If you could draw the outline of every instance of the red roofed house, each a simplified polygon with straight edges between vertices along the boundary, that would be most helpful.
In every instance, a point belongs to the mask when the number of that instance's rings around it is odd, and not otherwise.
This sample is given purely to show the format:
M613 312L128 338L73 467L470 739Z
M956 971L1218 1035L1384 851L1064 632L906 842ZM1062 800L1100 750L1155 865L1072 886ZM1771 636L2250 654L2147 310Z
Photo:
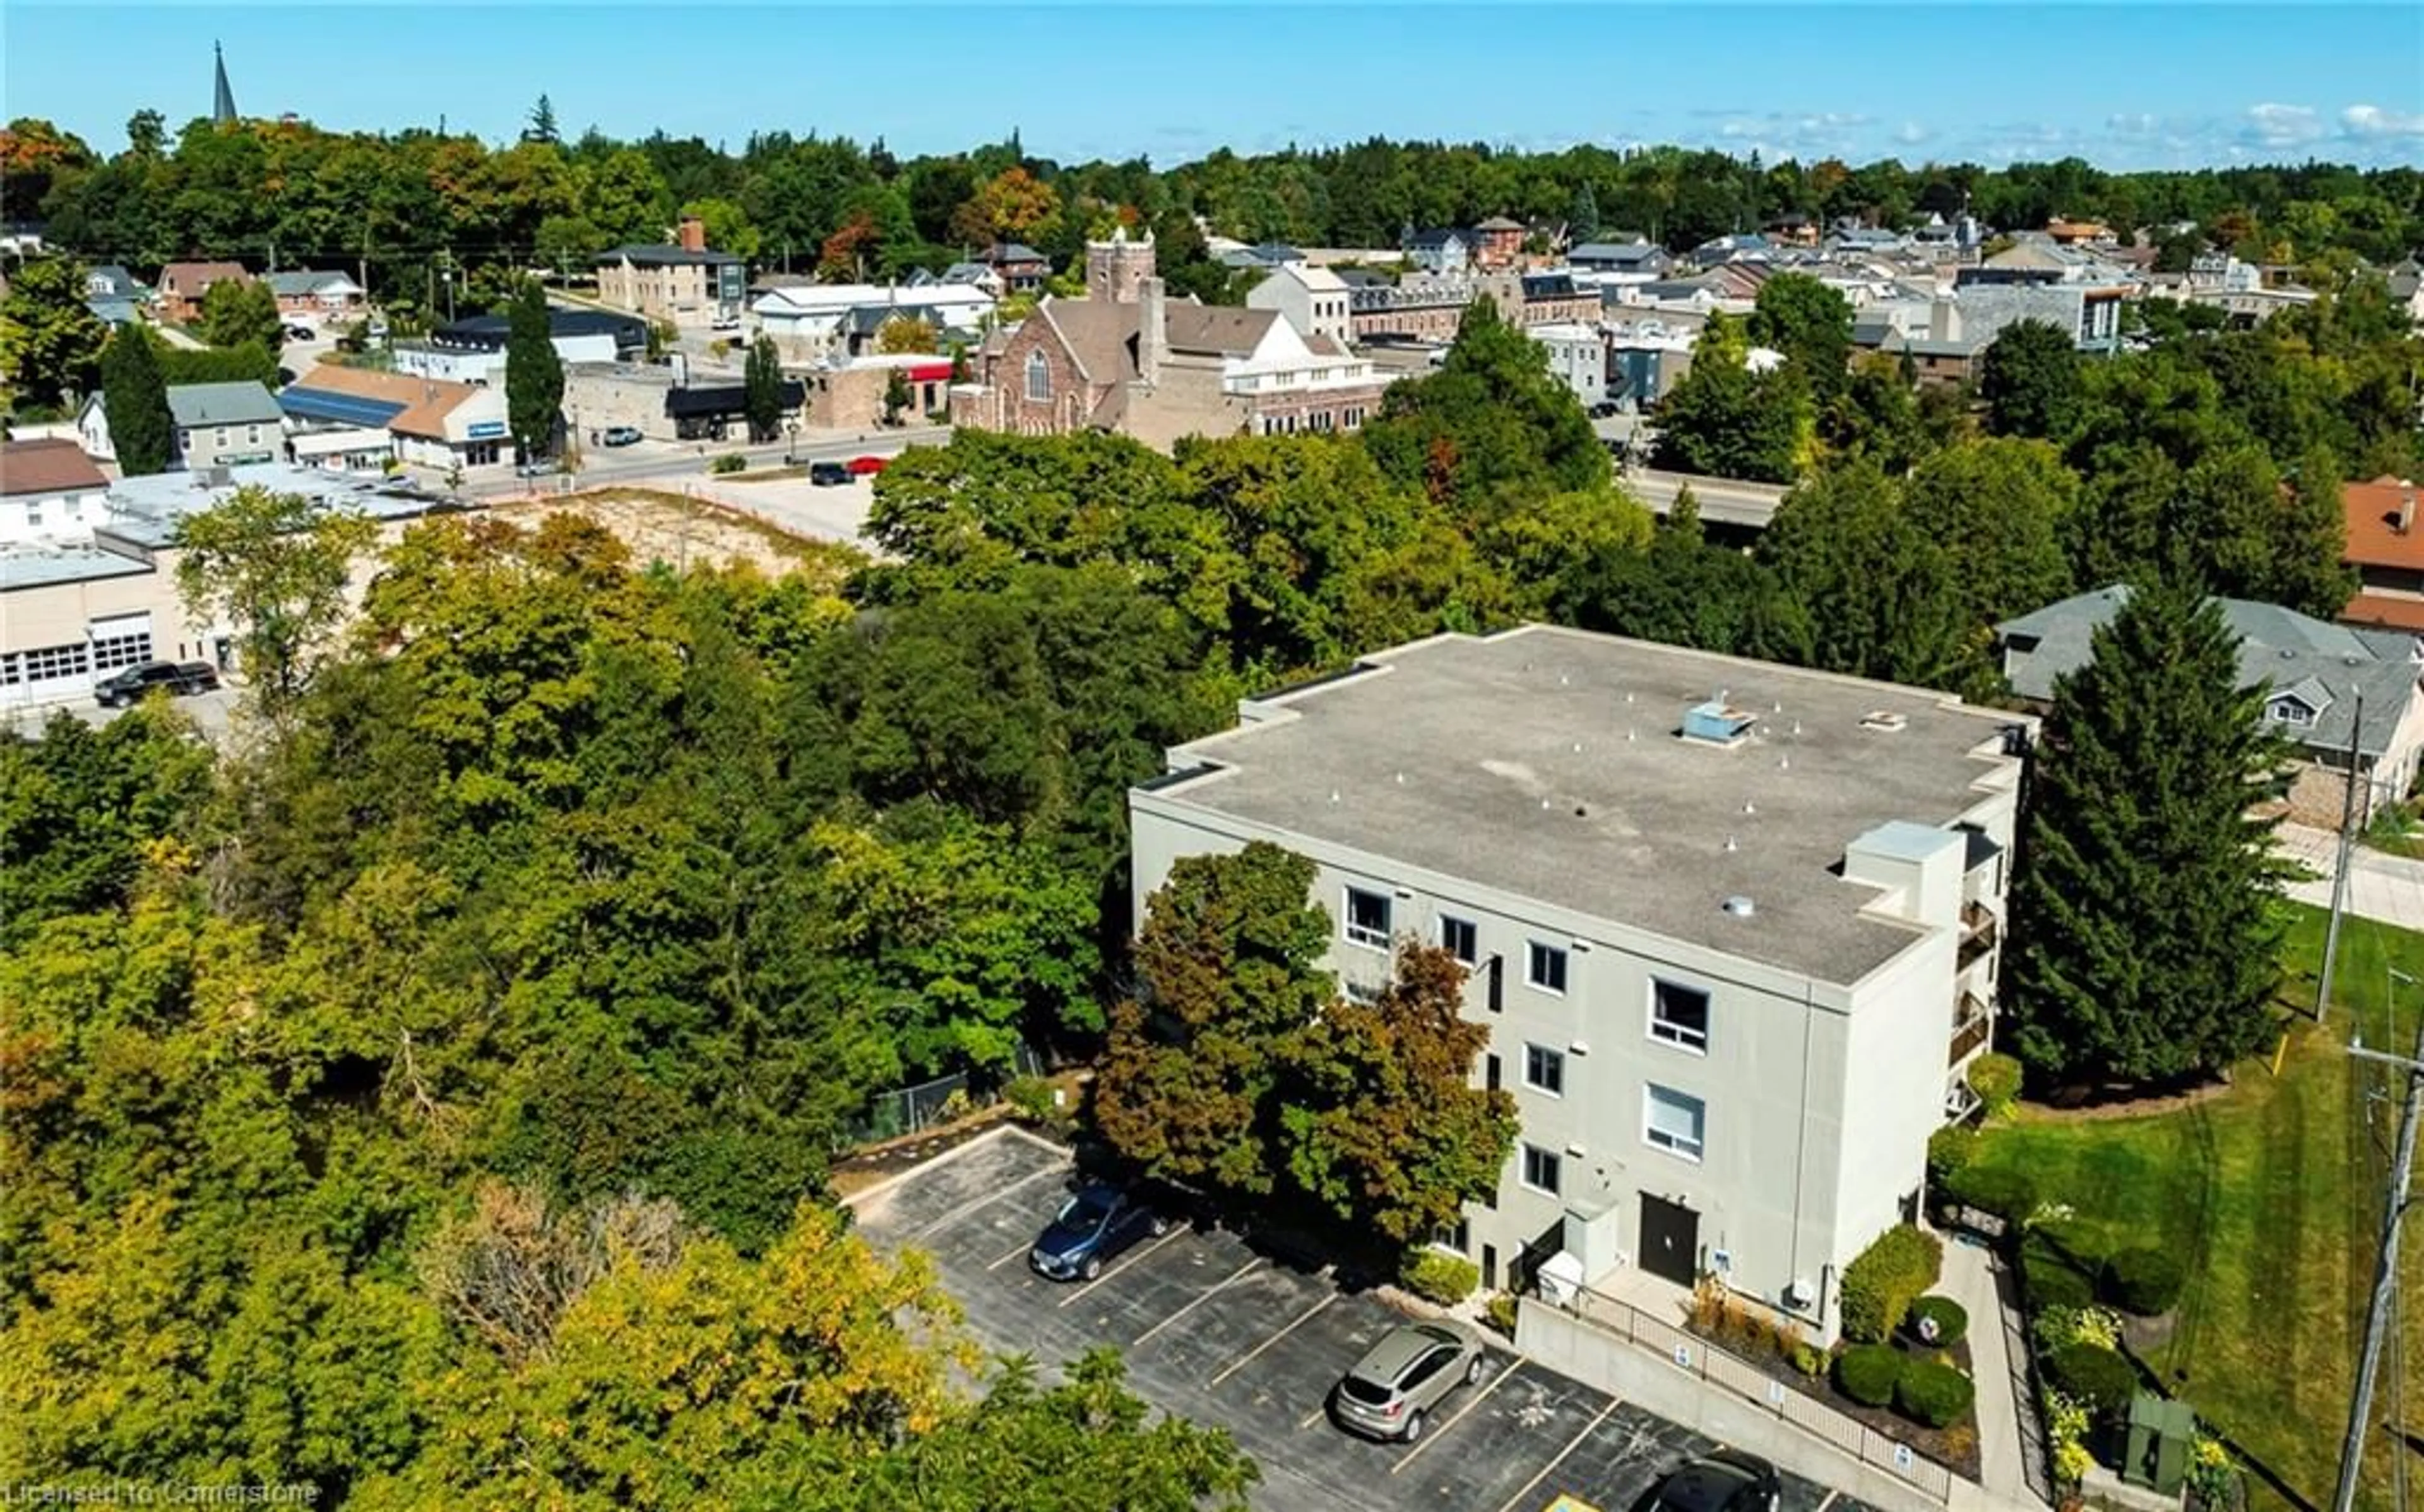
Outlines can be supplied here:
M231 262L180 262L164 265L156 290L162 317L178 325L190 324L199 317L206 290L214 283L222 281L251 282L251 276L241 264Z
M73 439L36 439L0 442L0 542L25 542L44 539L63 533L85 533L104 510L107 480Z
M2343 560L2358 570L2361 586L2340 616L2345 622L2424 632L2424 520L2418 520L2417 485L2407 480L2385 476L2368 483L2352 483L2343 485L2346 543Z

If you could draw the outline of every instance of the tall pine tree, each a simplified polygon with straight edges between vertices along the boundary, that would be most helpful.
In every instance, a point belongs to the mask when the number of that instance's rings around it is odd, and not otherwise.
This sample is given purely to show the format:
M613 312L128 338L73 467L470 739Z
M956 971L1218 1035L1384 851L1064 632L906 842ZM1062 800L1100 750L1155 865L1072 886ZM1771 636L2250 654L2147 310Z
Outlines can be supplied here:
M2091 661L2057 681L2023 838L2013 907L2007 1045L2044 1081L2067 1086L2162 1082L2219 1072L2257 1048L2271 1033L2282 873L2266 822L2248 817L2280 764L2283 747L2261 722L2262 688L2241 688L2237 645L2216 603L2185 585L2167 581L2139 588L2094 639Z
M509 422L520 460L526 461L549 454L554 446L565 386L561 358L552 344L548 309L542 288L535 279L524 279L517 291L510 309L506 350L506 385Z
M151 337L138 326L120 327L103 353L102 366L104 409L119 467L126 477L165 472L173 458L174 420L166 398L166 384Z

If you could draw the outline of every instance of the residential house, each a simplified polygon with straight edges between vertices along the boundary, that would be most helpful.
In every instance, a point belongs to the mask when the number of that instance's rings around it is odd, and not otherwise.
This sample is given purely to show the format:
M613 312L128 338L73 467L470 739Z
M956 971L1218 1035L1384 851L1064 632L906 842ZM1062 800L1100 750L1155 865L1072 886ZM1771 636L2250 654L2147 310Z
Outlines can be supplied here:
M1301 335L1327 337L1343 349L1354 337L1349 287L1335 272L1297 262L1281 264L1246 294L1247 308L1276 310Z
M1465 273L1475 263L1472 234L1451 228L1415 229L1410 226L1402 235L1400 246L1408 265L1418 270L1434 274L1456 275Z
M970 260L952 263L935 280L943 284L977 287L997 301L1009 291L1001 276L986 263Z
M2415 632L2329 624L2275 605L2223 597L2218 604L2238 645L2242 686L2265 689L2264 719L2293 747L2298 760L2288 792L2287 816L2303 823L2337 830L2348 793L2349 749L2354 734L2364 791L2359 794L2360 823L2381 805L2402 800L2414 784L2424 741L2424 700L2416 690L2423 664ZM1996 627L2002 669L2015 694L2041 708L2050 703L2056 679L2089 661L2092 636L2125 603L2129 589L2118 584L2076 596ZM2359 701L2363 706L2362 729L2356 728Z
M1629 278L1636 281L1649 281L1664 275L1673 263L1662 247L1637 239L1627 242L1590 242L1573 247L1566 258L1571 267L1582 272Z
M1522 260L1527 231L1523 223L1503 215L1485 219L1471 229L1471 262L1478 268L1492 271L1514 268Z
M1975 1105L1963 1073L1990 1043L2018 788L2033 721L1929 692L1536 624L1489 637L1445 634L1363 658L1348 674L1241 703L1238 727L1170 751L1166 772L1129 791L1135 918L1180 859L1268 841L1310 859L1332 933L1325 962L1345 995L1366 999L1383 987L1404 944L1441 947L1465 965L1464 1016L1489 1032L1472 1080L1513 1095L1519 1138L1493 1191L1434 1241L1477 1265L1485 1289L1587 1285L1682 1296L1706 1278L1794 1318L1822 1345L1840 1331L1840 1275L1855 1256L1918 1205L1931 1134Z
M343 272L304 270L269 273L266 277L281 312L290 315L335 316L359 311L366 299L366 290Z
M1651 317L1610 324L1606 331L1608 395L1621 405L1651 407L1662 400L1690 370L1700 323L1668 317Z
M679 223L676 246L624 245L599 254L595 261L600 301L652 320L693 326L739 319L744 299L747 268L742 259L730 253L707 249L703 222L688 216Z
M1014 242L999 242L988 247L975 259L992 270L1006 294L1033 294L1042 291L1052 275L1051 265L1044 254L1026 245Z
M950 406L952 423L1029 435L1056 435L1089 429L1119 432L1164 447L1186 436L1354 430L1376 409L1386 377L1328 335L1302 335L1274 310L1205 306L1169 298L1156 269L1153 241L1127 241L1124 231L1087 247L1088 298L1075 301L1047 296L1027 321L979 349L976 381L953 389Z
M277 400L289 425L288 449L295 461L319 466L356 469L382 465L388 456L439 470L486 466L518 459L509 432L506 395L502 385L484 386L321 363L282 391Z
M893 319L921 323L932 331L937 348L953 340L972 345L991 323L998 307L995 294L975 283L929 281L896 285L830 284L771 290L750 306L759 331L773 339L784 360L798 364L873 354L883 326Z
M1308 259L1301 249L1284 244L1267 242L1252 246L1234 248L1219 253L1216 260L1233 269L1270 270L1291 263L1304 263Z
M118 300L139 302L145 295L145 289L121 264L103 263L88 267L86 279L88 298L91 300Z
M1595 325L1562 323L1531 326L1527 334L1541 347L1550 374L1586 407L1602 404L1610 394L1607 340Z
M2385 270L2385 279L2393 301L2404 311L2411 326L2424 325L2424 264L2410 257Z
M2417 485L2410 480L2385 475L2368 483L2348 483L2342 488L2346 545L2343 560L2357 571L2360 586L2339 617L2346 623L2424 633L2424 533L2417 518Z
M250 283L253 278L239 263L222 262L170 262L162 269L157 289L157 301L162 317L172 324L189 325L199 318L207 288L218 282Z
M2112 242L2114 238L2111 228L2099 221L2055 216L2046 226L2044 233L2058 245L2099 244Z
M47 540L89 530L88 511L99 512L108 482L74 439L0 440L0 543Z
M280 456L282 439L282 415L276 398L257 380L172 385L165 391L174 425L173 466L197 472L226 466L275 461Z

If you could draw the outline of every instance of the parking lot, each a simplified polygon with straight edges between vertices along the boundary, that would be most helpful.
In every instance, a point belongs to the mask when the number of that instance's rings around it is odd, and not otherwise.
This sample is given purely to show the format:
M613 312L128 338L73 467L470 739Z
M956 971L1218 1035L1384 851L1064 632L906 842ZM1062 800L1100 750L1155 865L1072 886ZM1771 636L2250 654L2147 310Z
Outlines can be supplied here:
M1227 1429L1264 1472L1252 1502L1268 1512L1332 1512L1339 1508L1454 1508L1460 1512L1544 1512L1565 1496L1564 1512L1632 1512L1664 1474L1714 1441L1496 1348L1481 1381L1445 1399L1416 1444L1375 1444L1331 1425L1324 1405L1337 1377L1402 1315L1373 1293L1342 1290L1326 1272L1225 1231L1183 1226L1137 1243L1091 1283L1056 1284L1029 1269L1028 1251L1074 1178L1067 1152L1013 1128L963 1148L855 1201L861 1233L881 1249L928 1250L983 1346L1056 1367L1102 1344L1120 1347L1138 1394L1172 1414ZM1855 1501L1788 1474L1782 1512L1868 1512Z

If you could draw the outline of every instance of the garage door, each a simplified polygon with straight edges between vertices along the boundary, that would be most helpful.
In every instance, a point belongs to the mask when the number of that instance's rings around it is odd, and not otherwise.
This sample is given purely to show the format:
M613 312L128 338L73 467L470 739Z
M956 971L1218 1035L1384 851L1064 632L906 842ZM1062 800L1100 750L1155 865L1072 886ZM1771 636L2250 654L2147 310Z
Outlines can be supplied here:
M40 703L79 696L91 687L89 646L83 642L71 645L0 653L0 699L12 704Z
M90 670L95 676L104 676L118 670L153 660L152 614L148 612L92 619L87 629L91 648Z

